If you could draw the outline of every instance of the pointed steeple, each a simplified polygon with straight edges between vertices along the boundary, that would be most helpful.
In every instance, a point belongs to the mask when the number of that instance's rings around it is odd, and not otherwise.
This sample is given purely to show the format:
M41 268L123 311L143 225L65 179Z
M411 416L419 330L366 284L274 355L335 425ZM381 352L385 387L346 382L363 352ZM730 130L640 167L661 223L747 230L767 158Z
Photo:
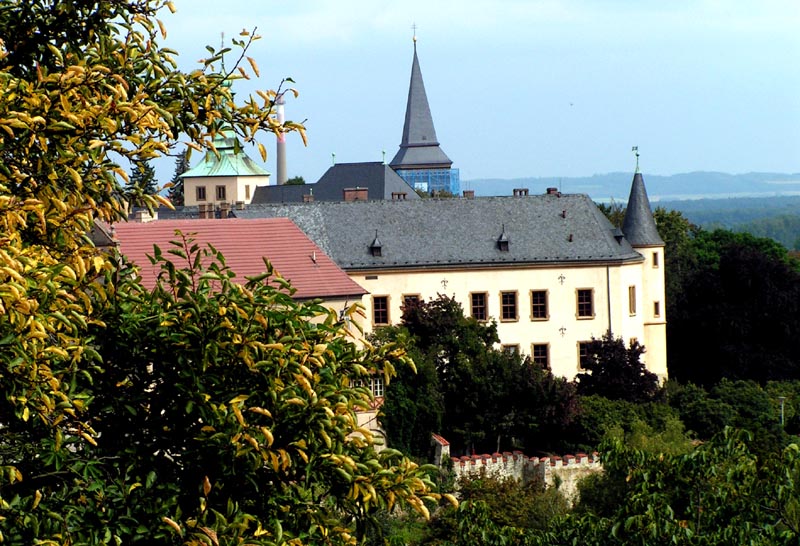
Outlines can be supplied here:
M632 246L664 246L664 242L658 232L652 212L641 172L638 168L638 153L637 156L637 168L633 180L622 229L625 237Z
M391 167L395 169L449 168L453 163L441 149L438 142L418 60L415 36L414 41L414 53L404 126L400 149L390 163Z

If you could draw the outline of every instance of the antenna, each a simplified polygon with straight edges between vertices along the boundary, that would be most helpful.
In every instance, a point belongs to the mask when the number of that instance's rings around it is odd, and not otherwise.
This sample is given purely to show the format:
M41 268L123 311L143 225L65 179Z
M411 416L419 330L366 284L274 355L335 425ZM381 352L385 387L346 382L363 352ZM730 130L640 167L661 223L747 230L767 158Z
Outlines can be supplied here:
M632 152L634 152L636 158L636 162L635 173L639 173L640 172L639 165L639 157L640 155L638 151L638 146L633 146L632 148Z

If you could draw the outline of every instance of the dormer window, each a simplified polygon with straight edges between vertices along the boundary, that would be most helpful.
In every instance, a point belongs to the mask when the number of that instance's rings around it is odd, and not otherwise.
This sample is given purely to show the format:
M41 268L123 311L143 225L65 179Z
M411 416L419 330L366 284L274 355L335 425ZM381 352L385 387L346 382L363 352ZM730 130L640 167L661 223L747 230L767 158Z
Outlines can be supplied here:
M497 246L498 250L505 252L509 251L509 240L505 232L504 224L503 226L502 232L497 241Z
M377 230L376 229L375 237L369 247L371 255L374 257L382 257L382 244L379 239Z

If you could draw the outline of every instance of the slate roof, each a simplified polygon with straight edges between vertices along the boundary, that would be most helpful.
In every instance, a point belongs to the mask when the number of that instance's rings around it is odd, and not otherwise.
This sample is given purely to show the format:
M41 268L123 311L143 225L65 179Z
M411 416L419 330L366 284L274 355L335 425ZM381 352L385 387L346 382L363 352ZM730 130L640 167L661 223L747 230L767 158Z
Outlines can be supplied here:
M439 146L419 64L415 41L411 76L410 80L406 112L400 149L389 164L393 169L427 168L446 168L451 166L452 162Z
M181 178L210 177L235 176L269 176L269 173L257 164L242 150L237 138L232 132L228 131L217 134L213 141L219 156L211 150L207 151L202 162L182 174Z
M664 242L658 232L654 219L641 172L635 172L633 180L622 229L627 240L634 246L663 246Z
M268 258L278 273L289 281L297 290L293 297L299 299L345 297L359 297L366 292L343 271L288 218L265 218L261 219L224 219L160 220L147 223L118 223L114 225L114 233L121 252L140 268L144 286L151 288L155 285L159 269L151 264L147 256L153 254L153 246L157 244L164 253L171 247L170 241L177 239L176 230L189 234L203 247L210 243L225 256L226 262L237 275L237 279L244 281L245 277L262 273L266 270L262 257ZM174 262L180 258L171 256Z
M539 195L535 196L434 199L399 201L318 202L305 204L253 205L233 212L239 217L289 217L344 270L450 267L459 268L501 265L572 264L637 262L643 259L622 236L615 237L615 229L587 195ZM382 256L372 256L369 247L377 235L382 245ZM499 250L497 242L504 232L509 242L507 251Z
M362 163L340 163L329 168L316 184L296 185L264 186L257 187L253 195L252 203L278 203L303 202L303 195L312 194L315 201L342 201L344 188L368 188L368 199L392 199L392 193L406 193L406 199L418 199L419 197L410 185L388 166L380 162L364 162Z

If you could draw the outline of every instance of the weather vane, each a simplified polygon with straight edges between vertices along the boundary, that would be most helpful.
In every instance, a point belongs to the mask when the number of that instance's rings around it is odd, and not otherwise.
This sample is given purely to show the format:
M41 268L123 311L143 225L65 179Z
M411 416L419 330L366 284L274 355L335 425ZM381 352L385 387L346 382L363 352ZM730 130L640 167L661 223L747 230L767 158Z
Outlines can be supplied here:
M416 23L413 23L411 27L411 28L413 31L413 41L415 44L417 40L416 31L417 27Z
M634 152L636 159L636 167L635 171L636 173L640 172L639 167L639 157L638 146L633 146L632 148L632 152Z

